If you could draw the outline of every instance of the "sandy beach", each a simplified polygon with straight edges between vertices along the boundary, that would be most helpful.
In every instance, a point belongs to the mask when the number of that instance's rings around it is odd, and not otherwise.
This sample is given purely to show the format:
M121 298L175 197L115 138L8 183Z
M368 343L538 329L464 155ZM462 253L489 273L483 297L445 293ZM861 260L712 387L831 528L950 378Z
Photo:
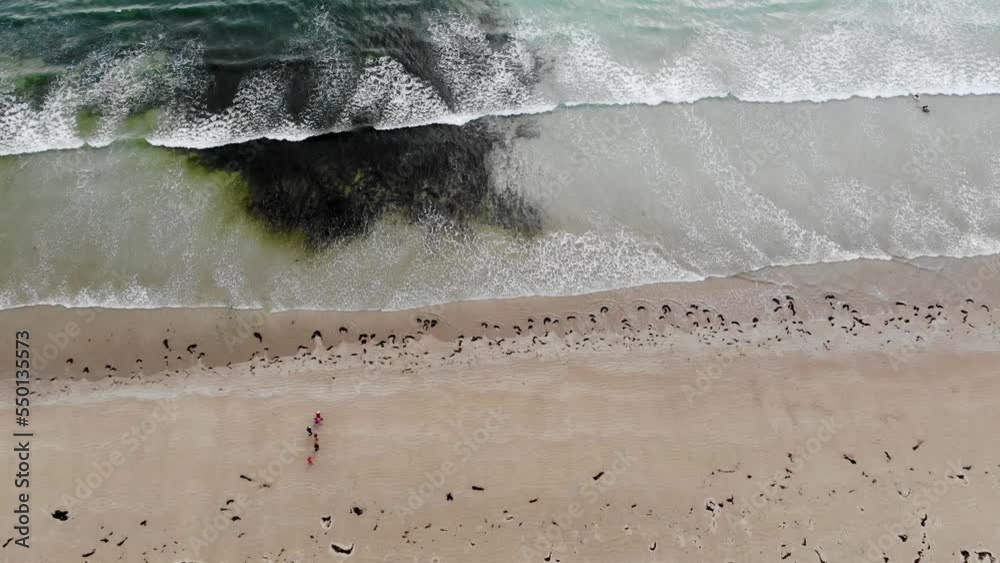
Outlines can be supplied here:
M1000 563L1000 3L987 1L583 0L579 2L408 0L100 0L14 0L0 3L0 413L6 435L0 447L0 563Z
M452 304L411 311L354 313L211 310L79 310L43 307L0 312L5 348L14 330L31 329L33 346L57 348L32 379L30 559L23 559L11 512L4 514L4 556L12 561L199 561L786 561L828 563L844 561L994 563L1000 551L1000 461L998 371L998 257L974 259L855 263L774 269L738 278L653 286L586 296ZM318 453L306 431L315 410L323 411ZM0 407L3 418L13 419L12 375ZM15 453L3 449L5 481L14 481Z

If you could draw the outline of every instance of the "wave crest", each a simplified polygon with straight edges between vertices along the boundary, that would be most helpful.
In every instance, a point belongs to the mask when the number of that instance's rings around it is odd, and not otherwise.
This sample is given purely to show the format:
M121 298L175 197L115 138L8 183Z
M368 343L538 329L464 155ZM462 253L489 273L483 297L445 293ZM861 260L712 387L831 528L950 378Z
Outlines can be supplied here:
M894 97L914 93L968 95L1000 93L1000 58L988 48L1000 41L999 18L968 7L942 13L930 6L874 8L828 7L786 19L777 18L793 7L764 2L747 12L704 8L696 1L652 15L625 12L615 28L602 24L594 11L515 14L513 20L421 8L405 17L365 13L343 16L324 9L293 13L305 22L277 52L248 60L219 62L217 48L200 40L150 36L129 46L110 44L56 65L33 57L0 60L0 155L102 145L137 136L160 146L206 148L258 139L293 140L365 126L388 129L437 124L463 124L481 117L539 113L570 106L684 103L726 97L749 102L822 102L858 97Z

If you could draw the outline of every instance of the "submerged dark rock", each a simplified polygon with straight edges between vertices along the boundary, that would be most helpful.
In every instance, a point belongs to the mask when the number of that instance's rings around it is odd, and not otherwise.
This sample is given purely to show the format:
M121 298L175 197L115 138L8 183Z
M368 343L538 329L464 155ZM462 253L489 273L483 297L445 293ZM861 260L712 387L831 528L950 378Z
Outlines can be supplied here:
M301 141L256 141L207 149L192 153L192 160L205 168L239 173L245 185L233 187L244 211L278 233L303 235L308 245L315 248L339 239L361 235L384 214L395 213L414 223L436 217L460 226L475 222L496 226L529 235L542 229L542 212L514 190L497 182L491 168L492 156L520 132L506 128L500 120L474 122L463 126L437 125L382 131L369 128L315 137Z

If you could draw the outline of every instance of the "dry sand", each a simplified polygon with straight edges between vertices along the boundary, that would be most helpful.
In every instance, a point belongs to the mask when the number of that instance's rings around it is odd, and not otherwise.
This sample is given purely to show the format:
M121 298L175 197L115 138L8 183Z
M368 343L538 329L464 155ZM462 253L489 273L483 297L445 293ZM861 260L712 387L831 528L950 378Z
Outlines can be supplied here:
M3 513L3 555L13 562L490 561L560 562L703 561L995 563L1000 550L1000 257L976 259L872 262L776 269L734 279L654 286L587 296L452 304L412 311L348 313L204 310L98 311L40 307L0 312L4 349L13 351L12 330L29 329L44 364L33 381L30 551L15 545L11 510ZM324 411L315 466L305 463L313 444L304 431L314 410ZM14 454L8 446L1 450L8 498L13 500ZM14 419L11 377L0 397L0 418Z

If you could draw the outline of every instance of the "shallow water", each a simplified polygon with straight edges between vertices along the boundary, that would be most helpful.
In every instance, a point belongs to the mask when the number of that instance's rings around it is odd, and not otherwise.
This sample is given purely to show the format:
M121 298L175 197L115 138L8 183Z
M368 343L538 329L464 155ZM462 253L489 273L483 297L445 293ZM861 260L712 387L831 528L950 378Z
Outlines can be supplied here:
M9 2L0 7L0 152L0 307L42 303L123 307L202 306L359 309L404 307L462 299L579 293L655 282L732 275L773 265L929 255L962 256L1000 252L1000 163L995 124L1000 122L1000 15L985 2L650 1L504 2L192 2L141 4L106 2Z
M395 308L462 299L579 293L656 282L737 274L771 265L930 255L961 256L1000 252L1000 158L993 138L1000 107L992 97L933 98L934 113L922 115L910 99L858 100L825 104L776 105L718 101L678 106L567 109L549 114L476 122L499 135L484 166L492 189L516 194L542 218L541 228L528 234L478 219L448 216L447 210L388 204L360 234L310 243L294 226L284 232L249 212L239 195L246 192L242 161L227 161L233 172L200 166L199 154L138 143L9 157L0 166L4 202L0 217L9 235L0 257L6 263L3 306L33 303L143 307L213 305L354 309ZM297 182L328 170L322 158L312 156L298 167L269 166L271 183L291 179L306 195L291 201L275 196L265 202L288 214L331 186L321 174L314 184ZM399 190L450 179L449 170L430 169L399 180ZM267 162L270 146L243 152ZM302 143L285 143L279 148L294 152Z

